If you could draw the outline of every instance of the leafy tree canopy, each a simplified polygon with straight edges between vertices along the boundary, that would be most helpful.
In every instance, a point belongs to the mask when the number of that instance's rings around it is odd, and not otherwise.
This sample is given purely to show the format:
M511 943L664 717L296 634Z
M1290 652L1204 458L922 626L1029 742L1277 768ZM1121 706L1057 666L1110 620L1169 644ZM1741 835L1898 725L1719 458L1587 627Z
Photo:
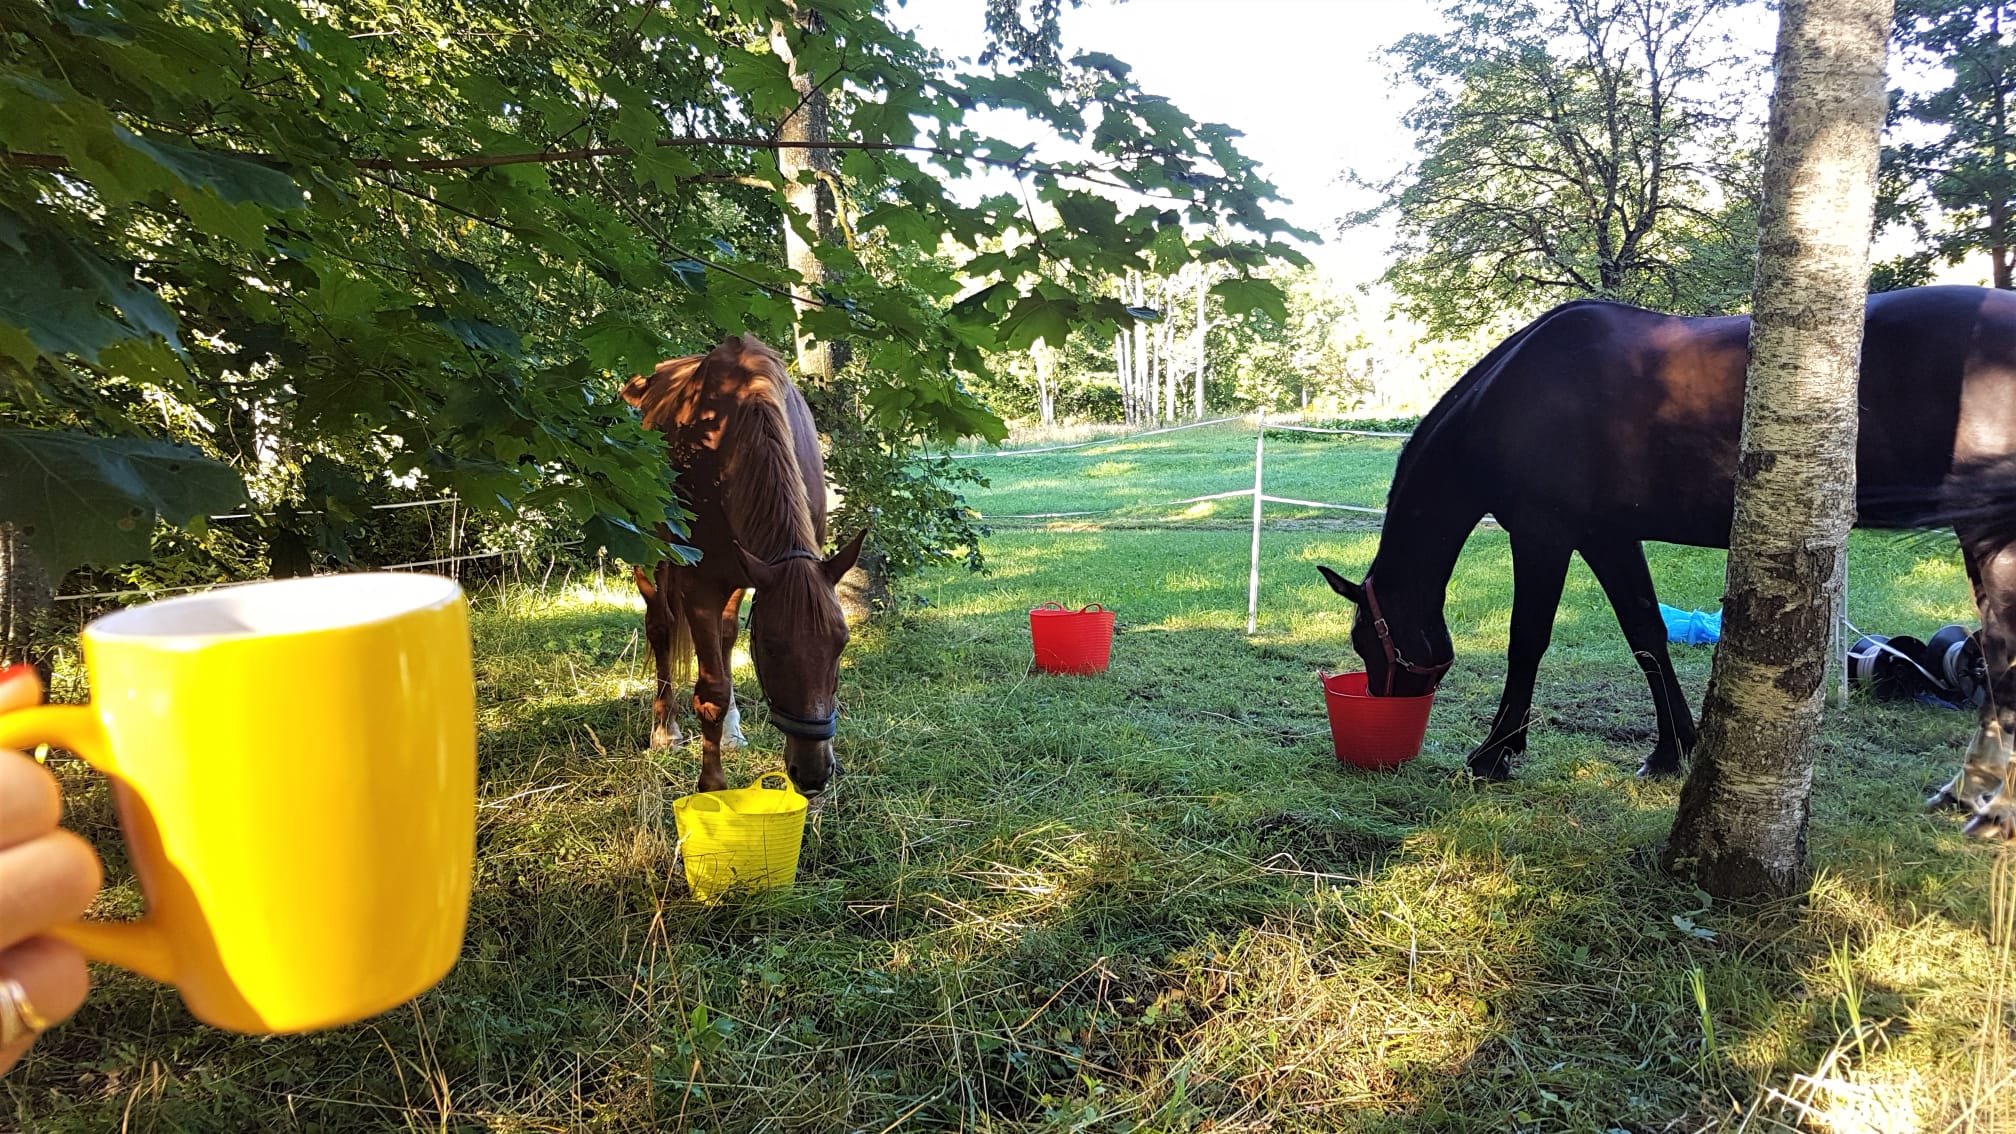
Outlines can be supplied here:
M576 526L590 542L637 560L663 552L653 530L675 516L658 444L613 397L614 379L744 330L788 343L794 294L814 300L804 331L856 342L855 399L887 430L919 439L1001 433L955 375L985 368L987 352L1057 327L1122 325L1133 317L1095 283L1152 261L1209 260L1241 279L1277 260L1300 261L1233 129L1197 122L1136 85L1118 59L1081 54L1069 92L1042 73L959 73L891 23L882 0L667 2L364 0L332 6L277 0L0 0L0 385L6 423L97 438L179 440L292 501L292 515L342 511L346 486L384 478L459 494L473 506ZM14 439L0 446L0 517L25 527L52 569L128 556L132 545L66 505L64 492L119 501L128 526L156 510L172 521L239 502L230 482L171 492L151 451ZM844 225L818 252L829 278L805 281L784 267L778 235L785 216L774 129L800 98L769 37L820 16L794 55L829 95ZM1051 128L1076 156L1057 160L976 132L965 119L978 108L1017 109ZM1034 198L1055 207L1067 226L1006 248L993 238L1019 223ZM963 200L952 187L984 168L1011 171L1019 191ZM1258 280L1233 300L1264 308L1280 294ZM293 453L296 476L271 487L276 455ZM60 543L49 536L60 523L84 527Z
M1396 260L1386 277L1411 312L1437 334L1461 334L1502 317L1582 296L1604 296L1674 311L1725 311L1747 300L1754 246L1755 164L1739 101L1748 66L1720 28L1743 0L1453 0L1444 8L1448 31L1407 36L1388 49L1396 84L1417 87L1422 96L1403 121L1417 136L1418 162L1393 181L1373 186L1386 200L1345 223L1366 223L1390 213L1398 222Z
M1878 214L1885 224L1905 226L1914 231L1922 250L1877 271L1878 283L1891 286L1928 282L1934 258L1953 265L1978 252L1989 254L1993 286L2006 289L2014 287L2016 203L2016 123L2011 122L2016 85L2016 49L2008 40L2016 31L2016 4L1962 0L1897 0L1893 40L1898 60L1944 71L1945 83L1929 90L1892 91L1891 140L1882 157L1883 197Z

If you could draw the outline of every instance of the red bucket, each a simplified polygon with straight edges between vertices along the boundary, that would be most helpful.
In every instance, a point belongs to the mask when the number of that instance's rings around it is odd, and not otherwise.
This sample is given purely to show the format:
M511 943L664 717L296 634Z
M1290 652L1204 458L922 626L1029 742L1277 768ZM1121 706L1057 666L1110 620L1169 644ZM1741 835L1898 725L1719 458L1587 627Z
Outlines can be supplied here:
M1097 603L1073 612L1052 601L1029 611L1031 633L1035 664L1042 671L1061 674L1088 674L1104 672L1109 664L1114 626L1114 613Z
M1336 756L1340 762L1367 769L1394 768L1418 755L1423 742L1435 693L1412 697L1372 696L1367 692L1367 675L1362 671L1335 675L1320 672Z

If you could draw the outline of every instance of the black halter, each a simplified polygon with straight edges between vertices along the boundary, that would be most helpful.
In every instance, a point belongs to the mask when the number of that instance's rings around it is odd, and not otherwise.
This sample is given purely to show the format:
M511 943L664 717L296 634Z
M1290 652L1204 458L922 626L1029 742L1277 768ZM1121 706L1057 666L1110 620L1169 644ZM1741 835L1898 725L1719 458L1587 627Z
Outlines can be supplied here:
M773 703L769 709L769 716L773 725L788 736L809 741L831 740L837 733L838 708L821 718L800 717L780 709ZM775 567L785 562L798 559L822 562L822 557L815 552L800 548L791 548L768 560L766 566Z
M773 703L769 709L769 716L773 725L788 736L810 741L830 740L836 735L838 714L837 708L823 718L815 719L799 717L782 710Z
M1387 663L1383 695L1392 696L1395 669L1399 669L1429 679L1431 691L1453 663L1453 658L1432 666L1424 666L1409 661L1402 655L1393 639L1374 592L1372 578L1368 572L1361 588L1365 596L1367 608L1373 619L1373 627L1383 649Z

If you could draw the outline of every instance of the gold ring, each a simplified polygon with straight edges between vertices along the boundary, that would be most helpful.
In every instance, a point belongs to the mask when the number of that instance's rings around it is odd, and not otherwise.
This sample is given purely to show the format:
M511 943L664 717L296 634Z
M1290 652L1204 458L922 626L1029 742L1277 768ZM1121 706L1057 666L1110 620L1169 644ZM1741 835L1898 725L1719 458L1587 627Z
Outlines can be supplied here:
M12 1047L22 1040L39 1034L52 1024L36 1010L19 980L11 977L0 978L0 1049Z

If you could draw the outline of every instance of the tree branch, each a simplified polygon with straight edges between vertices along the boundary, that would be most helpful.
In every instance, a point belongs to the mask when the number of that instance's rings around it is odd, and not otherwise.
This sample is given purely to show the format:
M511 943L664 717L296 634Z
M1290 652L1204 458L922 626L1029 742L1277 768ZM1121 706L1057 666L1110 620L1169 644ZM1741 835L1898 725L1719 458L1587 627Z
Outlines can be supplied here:
M835 140L812 142L736 136L662 137L652 144L658 148L723 148L765 150L817 148L822 149L925 154L1027 173L1035 173L1123 189L1151 198L1186 201L1194 198L1137 187L1117 178L1095 176L1079 167L1030 161L1023 158L997 158L936 146L908 143ZM356 157L348 160L358 169L400 172L422 172L483 169L524 164L547 164L636 155L638 148L618 145L504 154L486 154L449 158ZM70 169L70 162L64 155L0 151L0 166L53 169ZM265 155L235 151L217 151L253 160L271 160Z

